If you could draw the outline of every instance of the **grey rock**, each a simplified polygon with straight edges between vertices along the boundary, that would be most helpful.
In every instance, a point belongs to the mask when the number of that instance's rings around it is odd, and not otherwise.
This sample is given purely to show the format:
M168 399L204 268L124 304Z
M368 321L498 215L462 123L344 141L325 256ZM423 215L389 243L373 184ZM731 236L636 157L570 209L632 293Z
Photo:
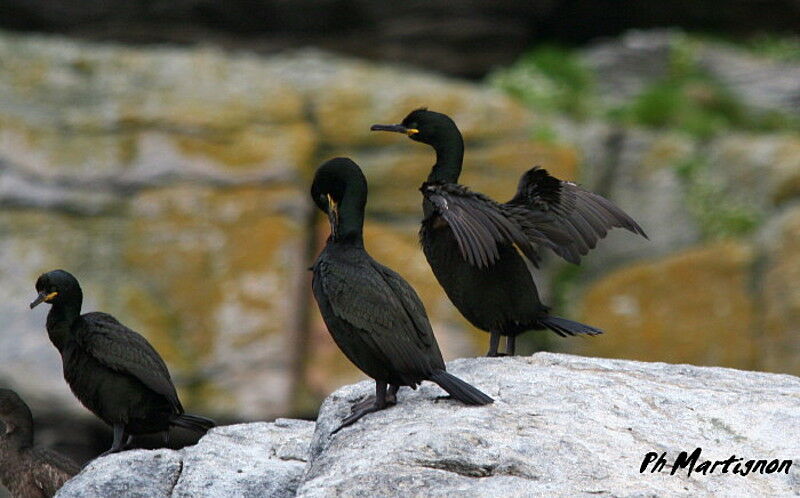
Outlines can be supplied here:
M332 437L330 432L349 411L350 405L373 390L368 382L345 387L328 397L321 410L311 449L311 459L297 496L305 497L336 496L584 496L747 495L752 496L787 495L800 492L795 469L786 474L738 476L718 474L687 477L685 469L672 476L638 472L646 452L667 452L667 459L674 459L680 452L703 448L702 459L750 458L795 459L800 448L800 381L797 377L725 369L578 357L540 352L530 357L464 359L449 363L448 370L494 396L495 404L484 407L465 407L453 401L435 399L443 392L428 382L415 392L403 389L397 406L366 417Z
M162 449L151 451L138 450L114 454L93 460L80 474L69 481L60 489L56 496L65 497L97 497L114 496L136 498L142 498L158 496L169 496L177 480L181 474L182 464L180 454L171 450Z
M94 461L59 491L58 497L103 497L107 496L128 497L223 497L228 496L251 497L293 497L305 467L307 450L314 426L310 421L279 419L272 423L257 423L220 427L211 430L197 445L176 451L162 449L153 451L141 450L129 451L100 458Z
M701 48L698 55L699 64L727 87L751 106L761 110L774 110L785 112L800 113L800 65L796 62L785 62L748 54L732 48L718 45L708 45Z
M331 432L349 412L351 405L374 391L372 381L342 387L324 402L314 431L314 423L295 419L215 428L196 445L182 450L130 451L96 460L62 489L59 497L114 496L215 496L311 497L332 496L639 496L690 495L761 496L788 495L800 492L796 467L787 474L751 474L746 478L722 473L688 475L685 469L670 477L668 468L660 475L638 472L646 452L666 452L670 462L682 452L702 448L701 460L723 460L733 455L747 459L795 459L800 449L800 377L705 367L591 358L539 352L531 357L459 359L447 365L450 371L496 398L493 405L472 408L440 397L444 392L428 382L416 391L402 389L397 406L367 416L332 437Z
M677 166L693 157L698 147L697 143L683 134L665 132L657 133L642 129L619 127L596 121L577 123L563 120L557 123L556 128L560 136L578 149L585 160L580 183L585 187L610 199L635 218L648 235L650 240L635 236L623 230L612 230L607 238L582 260L581 266L589 277L605 274L611 269L634 260L669 254L697 243L701 235L700 228L689 209L685 195L686 188L677 171Z
M763 111L774 111L800 113L800 65L795 61L783 61L750 53L743 49L718 43L700 42L694 44L691 54L698 68L722 84L751 108ZM638 95L650 85L668 76L673 49L686 36L679 30L657 30L641 31L635 30L627 33L622 37L596 43L582 52L582 60L594 72L598 87L598 93L610 106L622 104Z
M667 76L672 43L676 35L676 31L668 30L656 30L652 31L632 31L619 38L596 43L582 52L582 61L593 71L598 87L598 94L602 95L607 104L615 105L623 103L639 94L651 83Z

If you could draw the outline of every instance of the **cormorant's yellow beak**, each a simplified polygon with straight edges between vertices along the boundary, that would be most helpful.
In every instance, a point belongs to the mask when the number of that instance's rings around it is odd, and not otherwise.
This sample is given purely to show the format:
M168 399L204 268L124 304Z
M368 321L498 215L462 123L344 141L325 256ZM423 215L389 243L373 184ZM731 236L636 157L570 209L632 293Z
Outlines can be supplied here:
M45 291L41 291L38 295L36 299L30 304L30 308L32 309L43 302L49 302L57 296L59 292L46 293Z
M332 233L335 237L338 224L338 205L337 203L330 194L326 194L328 202L328 207L327 212L329 219Z
M393 132L404 133L410 136L419 133L419 130L414 128L408 128L401 124L387 125L377 124L373 124L370 129L372 131L388 131Z

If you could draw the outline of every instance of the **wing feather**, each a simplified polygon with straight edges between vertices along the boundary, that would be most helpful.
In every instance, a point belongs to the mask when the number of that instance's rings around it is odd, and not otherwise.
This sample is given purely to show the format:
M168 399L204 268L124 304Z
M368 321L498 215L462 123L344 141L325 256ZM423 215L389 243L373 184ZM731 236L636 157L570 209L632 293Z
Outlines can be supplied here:
M164 396L176 409L179 413L183 411L167 367L160 355L144 337L122 324L109 314L97 312L82 314L83 327L76 336L78 343L90 354L101 363L110 369L133 376L155 392Z
M573 183L560 180L552 176L544 169L534 167L521 176L516 194L505 206L525 207L528 211L539 214L537 228L547 236L548 232L544 227L549 226L560 230L568 235L566 240L557 240L551 237L551 248L564 259L574 263L580 263L580 257L596 247L598 241L606 236L611 228L622 228L647 238L642 228L624 211L607 199L597 194L585 190Z
M559 240L565 239L564 231L548 226L552 233L550 237L540 232L536 225L535 214L530 211L500 204L481 194L473 192L463 186L456 184L445 184L427 183L422 186L421 191L435 213L443 219L451 229L456 240L462 257L470 264L479 268L489 267L499 259L498 245L516 245L535 265L539 260L537 249L539 245L554 246L552 239Z
M353 328L359 336L361 341L386 363L392 365L396 371L406 374L410 384L418 381L421 375L426 375L437 368L445 368L423 304L414 290L402 277L390 269L376 262L363 252L360 266L355 266L351 260L339 258L335 261L320 260L315 267L315 280L325 294L334 314Z

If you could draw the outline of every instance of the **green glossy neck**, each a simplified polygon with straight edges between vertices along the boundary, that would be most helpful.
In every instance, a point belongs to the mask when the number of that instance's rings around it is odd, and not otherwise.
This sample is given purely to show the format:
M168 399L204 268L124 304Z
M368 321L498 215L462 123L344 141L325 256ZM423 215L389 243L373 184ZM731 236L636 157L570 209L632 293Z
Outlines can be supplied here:
M454 127L445 134L443 138L431 144L436 152L437 160L428 177L428 182L441 183L457 183L458 179L460 175L463 162L464 146L462 135L457 128Z
M349 195L345 195L339 206L338 213L338 225L333 232L334 233L333 240L340 243L346 243L363 245L363 232L365 201L365 194L360 192L354 192Z
M76 303L62 303L54 304L48 314L47 321L47 329L49 337L51 341L59 351L62 351L71 335L71 329L74 322L80 316L81 306L81 302Z

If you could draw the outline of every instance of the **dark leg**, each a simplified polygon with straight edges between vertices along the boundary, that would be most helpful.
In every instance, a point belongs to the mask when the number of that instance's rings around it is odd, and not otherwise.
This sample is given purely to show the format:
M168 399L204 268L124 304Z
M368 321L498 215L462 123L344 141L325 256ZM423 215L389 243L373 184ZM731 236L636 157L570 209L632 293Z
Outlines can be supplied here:
M113 429L114 436L113 437L113 442L111 448L99 456L105 456L109 454L115 453L123 450L125 445L122 441L125 439L125 435L124 426L121 424L114 424Z
M125 442L123 447L126 448L128 448L132 442L133 441L133 437L132 435L128 435Z
M509 356L514 356L515 354L515 343L516 335L508 335L506 339L506 355Z
M500 338L500 333L498 332L492 331L490 337L490 345L489 350L486 357L494 357L498 356L498 350Z
M169 444L170 438L170 434L169 430L167 430L162 433L162 437L164 446L168 446Z
M369 406L359 406L363 403L354 406L350 415L343 420L341 425L330 434L334 434L343 428L351 425L365 415L386 408L387 384L384 382L376 381L376 391L375 402Z
M388 392L386 398L386 402L387 406L392 406L397 403L397 399L396 395L401 385L391 384L389 387Z

